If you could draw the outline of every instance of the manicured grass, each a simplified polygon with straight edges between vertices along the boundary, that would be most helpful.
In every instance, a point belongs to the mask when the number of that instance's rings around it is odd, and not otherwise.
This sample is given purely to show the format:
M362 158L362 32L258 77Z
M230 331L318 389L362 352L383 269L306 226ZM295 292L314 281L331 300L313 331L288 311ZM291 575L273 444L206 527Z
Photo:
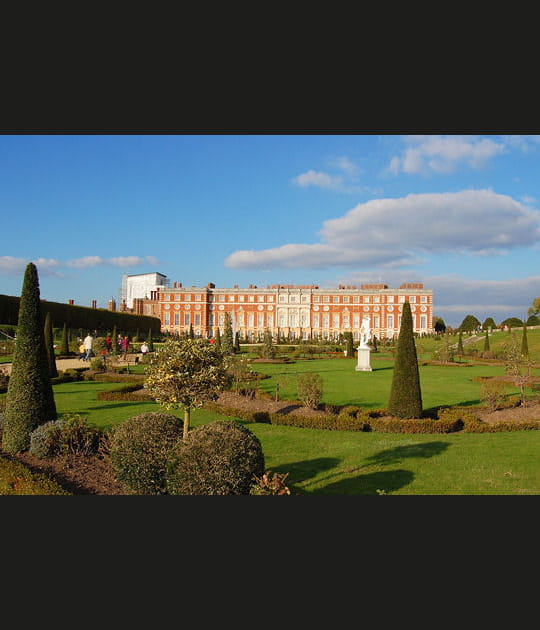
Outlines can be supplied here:
M388 402L393 374L393 361L388 354L371 353L372 372L361 372L354 370L357 363L356 359L317 359L305 361L301 360L291 364L252 364L256 371L271 375L271 378L260 381L261 390L274 394L278 381L280 398L297 399L297 380L299 373L314 372L320 374L323 380L323 402L333 404L350 404L370 408L385 408ZM474 376L504 375L504 366L479 365L470 367L446 366L419 366L423 405L424 409L444 405L464 405L479 404L480 383L472 381ZM508 387L507 393L517 393L518 389ZM532 370L533 374L540 375L540 370Z
M479 434L422 435L365 433L344 431L328 431L242 422L260 439L265 457L266 469L289 474L287 481L296 494L309 494L375 495L381 492L388 494L461 494L472 495L495 494L540 494L540 474L538 460L540 449L540 431L522 431L509 433ZM153 402L109 402L96 400L96 393L117 386L114 384L81 381L54 386L58 413L79 413L98 427L113 426L138 413L165 410ZM203 410L193 410L192 427L226 417ZM471 368L448 368L452 374ZM170 410L172 414L182 417L182 410ZM339 360L335 363L349 363Z

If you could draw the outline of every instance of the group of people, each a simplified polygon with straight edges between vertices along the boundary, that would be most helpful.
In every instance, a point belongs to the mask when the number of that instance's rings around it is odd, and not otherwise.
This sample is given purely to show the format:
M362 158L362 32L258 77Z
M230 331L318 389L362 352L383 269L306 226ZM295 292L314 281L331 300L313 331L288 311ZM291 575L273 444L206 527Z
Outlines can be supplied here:
M89 332L79 346L79 359L86 361L90 360L92 353L94 339L90 332ZM130 341L128 335L123 336L119 334L116 341L116 348L118 353L122 355L124 360L127 360L127 356L130 346ZM112 340L108 334L105 339L105 348L102 349L101 354L104 359L113 349ZM145 342L141 347L141 351L144 356L143 346L146 345L146 352L148 352L148 347Z

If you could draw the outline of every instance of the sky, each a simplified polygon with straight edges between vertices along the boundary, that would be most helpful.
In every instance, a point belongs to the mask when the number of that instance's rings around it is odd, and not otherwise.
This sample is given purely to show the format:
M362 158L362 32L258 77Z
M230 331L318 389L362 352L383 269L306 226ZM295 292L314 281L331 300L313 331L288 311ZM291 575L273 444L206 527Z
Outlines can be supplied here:
M0 135L0 294L20 296L25 267L32 261L38 268L41 297L46 300L88 306L95 300L104 309L111 298L118 300L123 275L159 272L186 286L204 286L211 281L218 287L282 284L313 284L330 288L343 284L382 282L393 288L405 282L420 282L433 291L433 314L456 328L469 313L481 321L490 316L498 323L510 316L525 319L534 299L540 296L540 135L432 135L322 134L216 134L124 135L72 134Z

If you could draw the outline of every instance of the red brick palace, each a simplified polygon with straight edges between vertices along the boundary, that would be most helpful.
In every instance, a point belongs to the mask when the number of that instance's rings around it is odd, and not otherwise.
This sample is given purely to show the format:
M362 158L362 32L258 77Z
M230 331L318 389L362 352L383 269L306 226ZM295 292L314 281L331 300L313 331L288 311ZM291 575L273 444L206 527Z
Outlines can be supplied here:
M208 338L214 336L218 328L223 332L226 312L231 315L233 330L239 332L244 340L260 340L267 327L275 338L279 335L293 339L336 339L341 332L352 331L354 340L358 340L363 316L369 315L372 335L382 339L397 336L400 327L402 306L405 300L410 302L415 333L424 334L433 332L432 309L432 290L424 289L423 283L405 283L395 290L384 284L341 285L337 288L321 288L317 285L274 285L263 287L251 285L246 288L216 288L212 282L205 287L184 287L181 283L173 282L171 286L158 287L148 298L134 298L133 312L160 317L163 331L178 333L188 332L191 324L195 335Z

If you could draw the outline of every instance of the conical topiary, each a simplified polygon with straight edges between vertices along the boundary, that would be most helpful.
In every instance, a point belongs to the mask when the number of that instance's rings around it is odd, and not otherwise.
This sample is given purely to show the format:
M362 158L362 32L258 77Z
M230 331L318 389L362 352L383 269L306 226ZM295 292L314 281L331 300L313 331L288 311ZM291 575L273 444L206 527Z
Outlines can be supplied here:
M149 350L149 352L153 352L154 350L154 348L152 338L152 331L153 330L149 329L147 343Z
M486 329L485 336L484 346L483 350L486 351L490 351L490 345L488 332Z
M346 345L347 357L355 359L354 354L354 345L352 332L347 332L345 333Z
M409 301L403 303L402 319L398 339L388 410L389 414L401 418L420 418L422 414L422 401L417 356L414 338L412 316Z
M60 349L60 354L64 356L70 355L69 354L69 339L68 334L67 325L68 324L64 323L63 328L61 344Z
M40 425L56 419L57 415L45 344L37 268L32 262L26 266L19 308L17 335L12 365L12 369L7 391L3 425L2 448L8 452L19 452L29 449L31 432Z
M234 349L236 353L239 353L241 351L240 342L240 336L238 330L235 334L235 338Z
M216 331L215 342L215 347L221 350L221 335L219 327L218 327Z
M527 338L527 327L525 324L523 327L522 337L521 352L521 353L524 357L528 357L529 355L528 343Z
M223 337L221 341L221 348L224 354L231 355L234 353L234 343L232 327L231 318L229 313L225 313L225 317L224 332Z
M44 336L48 362L49 366L50 376L53 377L57 377L58 373L56 365L56 360L55 356L54 343L52 320L50 312L47 312L45 319L44 328Z
M464 352L462 337L462 332L460 329L459 333L456 354L460 356L461 356L465 353Z

